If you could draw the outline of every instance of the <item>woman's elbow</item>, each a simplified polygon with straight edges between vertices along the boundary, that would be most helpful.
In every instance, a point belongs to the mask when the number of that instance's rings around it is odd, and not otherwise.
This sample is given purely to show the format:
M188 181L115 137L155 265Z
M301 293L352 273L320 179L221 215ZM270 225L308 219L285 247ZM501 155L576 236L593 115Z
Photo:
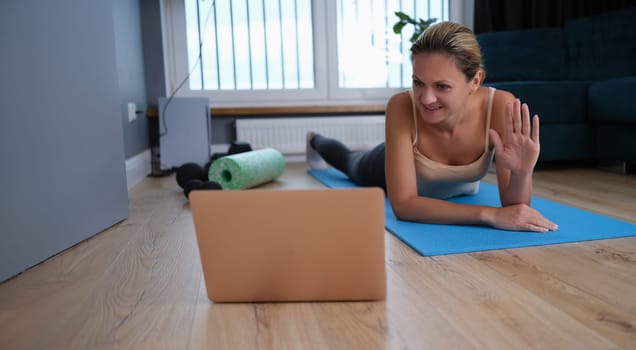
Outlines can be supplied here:
M391 200L390 202L393 212L395 215L397 219L402 220L410 220L409 219L411 215L409 215L410 212L408 204L406 200Z

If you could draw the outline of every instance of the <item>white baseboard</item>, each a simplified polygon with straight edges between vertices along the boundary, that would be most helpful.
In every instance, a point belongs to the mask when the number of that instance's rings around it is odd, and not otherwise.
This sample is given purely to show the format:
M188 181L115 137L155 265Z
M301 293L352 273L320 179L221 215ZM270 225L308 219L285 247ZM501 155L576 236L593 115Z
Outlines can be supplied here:
M211 144L210 147L210 154L212 155L216 153L220 154L221 153L226 153L228 150L230 145L228 144Z
M151 173L151 155L150 148L130 158L125 161L126 172L127 186L128 191L143 180L147 175Z
M302 154L285 154L284 157L286 163L301 163L306 162L306 157L304 153Z

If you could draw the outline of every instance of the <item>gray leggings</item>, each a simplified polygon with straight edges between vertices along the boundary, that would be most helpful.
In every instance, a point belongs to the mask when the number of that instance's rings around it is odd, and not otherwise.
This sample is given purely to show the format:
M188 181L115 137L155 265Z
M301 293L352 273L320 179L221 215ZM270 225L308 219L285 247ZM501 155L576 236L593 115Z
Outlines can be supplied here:
M380 187L386 190L385 166L385 144L382 143L370 150L366 151L352 151L345 145L339 141L319 135L315 135L311 141L311 145L322 158L328 163L348 176L355 183L360 186L367 186Z

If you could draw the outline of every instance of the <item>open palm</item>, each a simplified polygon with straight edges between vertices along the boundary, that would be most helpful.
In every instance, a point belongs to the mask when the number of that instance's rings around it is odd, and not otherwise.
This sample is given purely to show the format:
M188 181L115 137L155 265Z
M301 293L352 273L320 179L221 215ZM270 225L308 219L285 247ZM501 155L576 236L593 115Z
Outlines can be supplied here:
M529 109L525 102L522 106L519 99L515 99L514 103L511 103L506 106L505 121L503 138L494 130L490 129L490 137L495 147L496 157L496 161L504 168L516 173L531 173L535 166L540 152L539 133L539 119L536 114L532 119L532 126L531 126Z

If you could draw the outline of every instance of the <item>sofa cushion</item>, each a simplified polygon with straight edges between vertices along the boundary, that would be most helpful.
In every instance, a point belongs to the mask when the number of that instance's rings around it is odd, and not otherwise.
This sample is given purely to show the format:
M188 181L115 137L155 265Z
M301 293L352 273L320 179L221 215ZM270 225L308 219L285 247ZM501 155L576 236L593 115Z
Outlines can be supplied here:
M592 126L588 123L553 123L548 125L542 124L540 130L540 138L541 148L539 158L539 162L552 161L575 160L577 161L590 160L594 158L595 151L594 132Z
M620 162L624 161L632 163L636 162L636 140L633 135L636 135L636 125L632 124L619 123L596 125L594 129L596 134L596 158L601 160L610 161L616 161Z
M524 81L522 82L503 82L489 83L484 85L490 86L510 92L522 101L528 104L531 114L538 114L542 125L553 123L584 122L587 121L587 99L589 82L583 81Z
M636 75L630 77L611 79L594 82L590 85L589 91L588 106L590 118L592 120L605 122L610 121L614 122L619 121L636 123L636 108L633 106L636 101Z
M507 31L477 34L477 39L481 46L484 64L487 72L486 81L531 80L558 80L565 79L567 73L565 63L566 55L564 34L561 28L544 28L540 29Z
M567 23L564 28L568 50L568 78L573 79L600 79L636 75L636 7L589 17L585 17L573 20Z

